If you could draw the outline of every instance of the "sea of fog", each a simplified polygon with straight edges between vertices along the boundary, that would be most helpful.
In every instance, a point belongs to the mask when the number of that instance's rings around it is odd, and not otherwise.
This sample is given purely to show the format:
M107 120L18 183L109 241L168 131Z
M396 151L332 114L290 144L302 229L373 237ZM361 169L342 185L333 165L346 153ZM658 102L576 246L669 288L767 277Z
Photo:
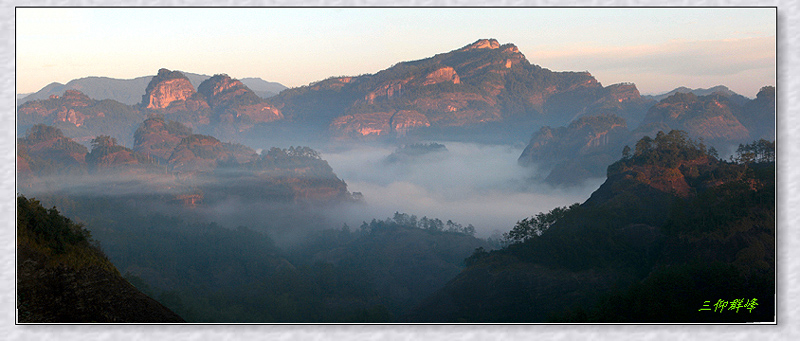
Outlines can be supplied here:
M397 212L447 220L464 225L471 224L475 226L478 237L487 237L509 231L517 221L540 212L546 212L556 207L584 202L605 179L589 179L583 186L567 188L555 188L532 179L545 177L531 169L519 166L516 162L523 149L506 145L486 145L469 143L441 142L447 147L447 152L438 152L397 162L390 162L386 158L397 149L389 146L357 146L344 150L322 151L322 158L328 161L336 174L347 183L349 191L363 193L364 205L352 205L329 212L329 218L332 223L339 221L356 229L362 222L391 217Z

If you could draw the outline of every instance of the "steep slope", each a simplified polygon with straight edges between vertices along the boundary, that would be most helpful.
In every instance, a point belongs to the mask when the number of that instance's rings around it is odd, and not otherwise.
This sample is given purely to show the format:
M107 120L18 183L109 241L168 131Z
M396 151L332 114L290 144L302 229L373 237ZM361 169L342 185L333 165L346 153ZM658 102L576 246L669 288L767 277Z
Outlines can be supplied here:
M236 139L241 132L246 131L255 125L283 119L281 112L265 101L241 82L223 74L216 75L205 80L199 84L196 91L189 79L181 72L161 69L148 85L140 106L144 112L160 115L170 120L176 121L198 131L212 134L229 140Z
M549 183L559 185L578 185L588 178L605 176L605 168L618 157L619 153L630 134L625 120L613 115L583 116L564 127L552 128L548 126L543 127L534 135L518 159L519 164L525 166L537 166L549 173L544 180Z
M759 163L730 163L718 160L700 144L687 138L685 132L673 131L653 138L645 137L637 143L634 153L609 167L607 181L583 204L554 210L519 222L506 236L509 245L502 250L489 252L476 251L467 261L470 266L408 315L409 322L637 322L658 323L775 321L775 281L775 176L774 159L765 158ZM703 312L704 301L735 300L758 302L756 308L738 312L730 311Z
M765 86L758 93L756 99L746 102L740 112L734 113L739 121L747 128L750 133L750 139L756 139L763 138L769 140L774 140L776 136L776 91L775 87Z
M589 106L603 107L603 103L616 102L619 108L608 106L605 110L628 115L629 107L638 105L640 98L638 91L620 86L604 88L587 72L554 72L529 63L523 54L512 44L502 45L494 39L483 39L462 48L421 60L399 63L375 74L352 77L331 78L306 86L285 91L272 99L289 121L310 125L329 130L334 137L345 138L387 136L403 136L409 134L451 134L466 138L480 130L487 136L503 131L502 139L514 140L527 134L524 130L543 123L563 124L584 113Z
M23 323L172 323L185 322L182 318L151 298L143 294L121 277L118 271L92 242L89 232L61 215L54 209L45 209L35 200L19 196L17 200L17 304L18 322Z
M152 160L144 155L134 152L132 149L119 145L114 138L106 135L100 135L91 141L92 147L91 152L86 155L86 161L89 168L94 174L113 174L117 175L139 173L156 170L157 168Z
M220 74L212 77L200 84L198 88L198 93L202 94L212 111L212 123L216 125L215 131L217 135L229 134L234 136L238 133L252 128L254 125L283 119L282 113L257 95L240 81L233 79L226 75Z

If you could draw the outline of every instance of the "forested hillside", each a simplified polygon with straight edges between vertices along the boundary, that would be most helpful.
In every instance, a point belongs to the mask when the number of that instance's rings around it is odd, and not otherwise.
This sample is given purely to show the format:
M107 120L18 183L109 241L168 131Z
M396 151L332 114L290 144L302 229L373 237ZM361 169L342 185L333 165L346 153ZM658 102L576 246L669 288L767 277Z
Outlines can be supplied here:
M719 322L775 321L775 179L774 144L763 140L740 146L734 161L724 161L703 145L688 138L684 132L672 131L641 139L633 152L609 167L607 180L585 203L557 209L522 220L506 236L507 247L496 251L476 250L469 259L470 266L410 314L409 321L424 322ZM751 303L752 309L719 309L720 301ZM711 311L700 310L710 301Z
M45 209L37 200L19 196L17 200L17 276L16 299L18 323L170 323L185 322L182 318L138 290L124 279L114 265L109 261L87 229L63 216L55 208Z

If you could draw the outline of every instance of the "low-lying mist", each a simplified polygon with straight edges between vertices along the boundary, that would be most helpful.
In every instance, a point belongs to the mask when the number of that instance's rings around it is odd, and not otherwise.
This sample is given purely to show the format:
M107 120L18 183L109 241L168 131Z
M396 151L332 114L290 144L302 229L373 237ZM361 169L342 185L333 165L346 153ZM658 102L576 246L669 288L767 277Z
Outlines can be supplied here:
M144 172L108 172L101 174L67 175L42 178L33 186L19 189L23 194L45 197L48 193L82 197L101 197L123 203L128 214L177 216L188 222L214 222L228 228L245 226L264 232L286 247L301 241L312 231L341 227L345 224L356 230L363 222L391 217L397 212L475 226L477 237L487 238L508 231L521 219L562 206L584 202L604 179L591 179L580 187L557 188L541 183L543 175L530 168L519 166L517 162L522 147L453 142L444 142L446 149L434 148L428 153L421 153L417 150L401 155L396 145L361 144L316 147L338 177L346 182L348 191L362 193L364 202L351 201L322 203L288 201L264 183L255 181L245 170L220 170L206 176L199 176L190 180L179 180L175 175ZM200 201L187 207L177 198L202 192Z
M540 212L546 212L556 207L584 202L604 179L590 179L582 187L556 188L530 180L542 177L534 170L519 166L516 161L523 149L505 145L487 145L467 143L445 142L447 152L437 152L406 159L402 162L390 162L386 158L397 149L391 146L361 145L345 150L322 151L322 156L331 166L336 174L348 184L348 190L363 193L364 205L352 205L328 212L330 221L341 220L352 227L357 227L361 222L390 217L397 212L450 220L462 224L474 224L477 237L488 237L496 231L505 232L511 229L517 221Z

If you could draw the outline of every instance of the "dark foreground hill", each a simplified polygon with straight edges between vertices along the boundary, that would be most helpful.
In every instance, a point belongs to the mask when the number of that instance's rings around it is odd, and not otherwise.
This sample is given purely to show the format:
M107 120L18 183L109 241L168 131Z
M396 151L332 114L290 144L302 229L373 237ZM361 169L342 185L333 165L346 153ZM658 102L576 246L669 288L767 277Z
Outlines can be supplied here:
M583 204L554 210L519 222L505 237L509 245L501 250L489 252L478 250L467 260L468 267L408 315L407 320L415 322L553 322L696 323L775 321L775 177L774 144L764 140L741 146L733 163L719 160L702 145L687 138L685 132L673 131L641 139L632 154L609 166L607 181Z
M100 250L92 244L89 232L61 215L54 209L45 209L38 201L20 196L17 200L17 314L19 323L170 323L185 322L182 318L151 298L142 293L124 279Z

